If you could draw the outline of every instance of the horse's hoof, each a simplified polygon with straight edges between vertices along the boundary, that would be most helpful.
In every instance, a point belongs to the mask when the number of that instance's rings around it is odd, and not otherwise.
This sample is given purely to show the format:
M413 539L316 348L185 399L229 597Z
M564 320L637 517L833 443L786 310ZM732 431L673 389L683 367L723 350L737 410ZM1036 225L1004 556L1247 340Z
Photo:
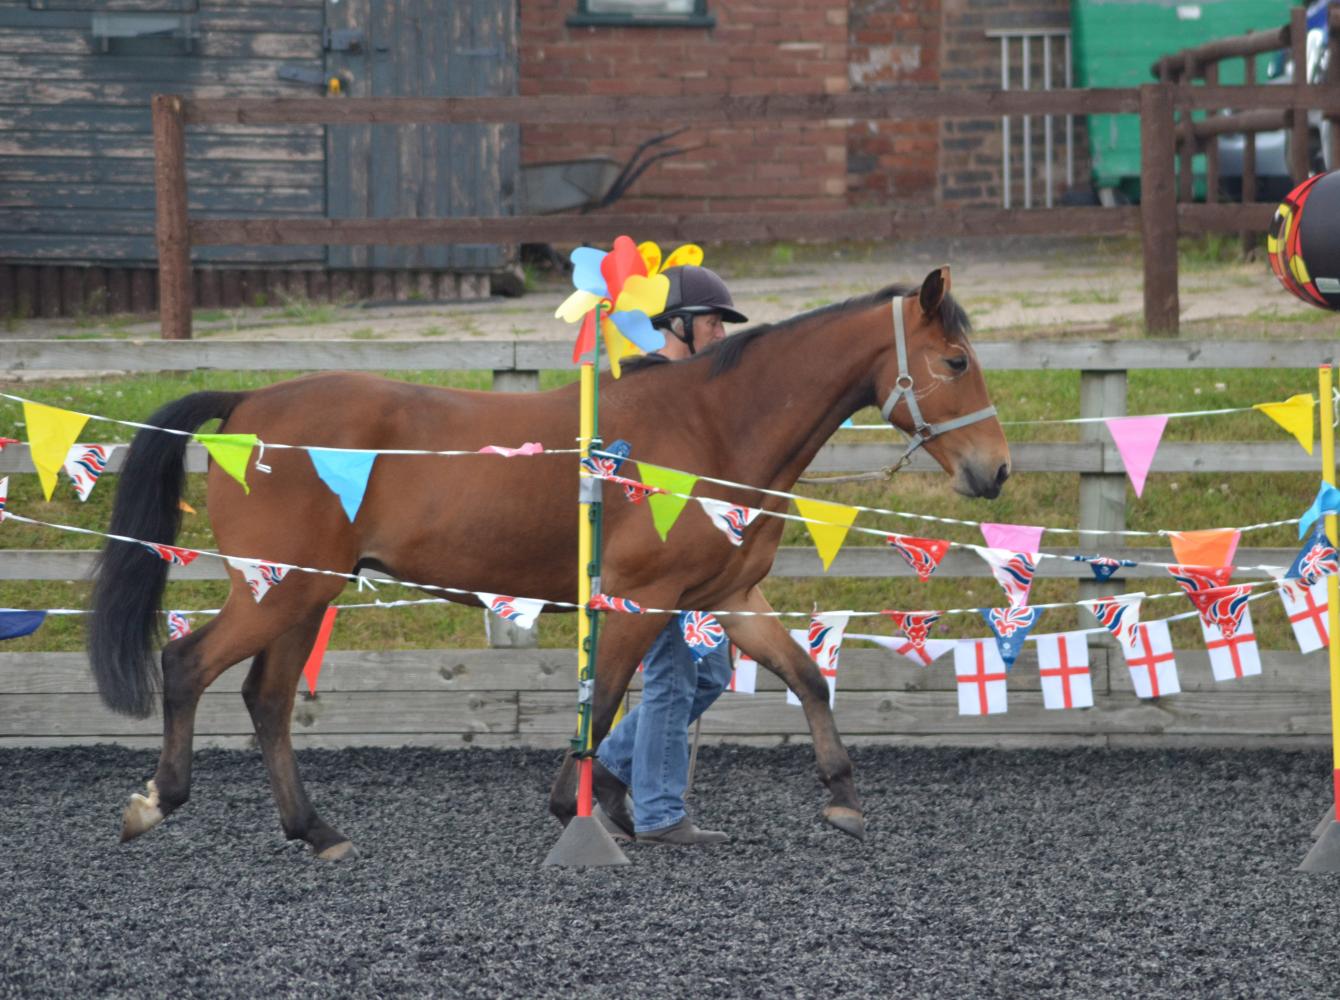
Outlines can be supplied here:
M357 860L358 852L351 841L346 840L333 845L319 852L316 856L319 860L336 862Z
M137 837L160 824L165 817L159 805L159 796L154 782L150 780L146 785L149 793L147 797L138 793L133 793L123 813L123 824L120 838L122 843Z
M849 807L831 806L824 810L824 818L830 825L862 842L865 840L865 825L862 813Z

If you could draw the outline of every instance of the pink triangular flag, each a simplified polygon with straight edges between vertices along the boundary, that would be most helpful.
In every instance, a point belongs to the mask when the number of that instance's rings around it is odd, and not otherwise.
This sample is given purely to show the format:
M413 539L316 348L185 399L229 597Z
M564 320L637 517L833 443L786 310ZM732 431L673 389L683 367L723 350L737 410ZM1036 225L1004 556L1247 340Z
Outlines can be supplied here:
M1141 496L1146 479L1168 419L1166 415L1145 416L1107 419L1105 423L1117 447L1137 497Z
M989 547L1009 550L1013 552L1035 553L1039 551L1040 543L1044 528L1035 526L984 522L979 527Z

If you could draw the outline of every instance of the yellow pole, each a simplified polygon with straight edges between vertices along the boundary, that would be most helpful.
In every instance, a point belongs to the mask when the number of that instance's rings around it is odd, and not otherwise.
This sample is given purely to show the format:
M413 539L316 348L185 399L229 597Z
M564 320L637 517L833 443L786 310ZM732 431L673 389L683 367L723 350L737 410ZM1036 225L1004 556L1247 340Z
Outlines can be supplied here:
M595 613L586 609L592 597L592 575L598 573L600 501L600 480L591 477L584 463L579 465L579 532L578 595L582 610L578 611L578 681L579 701L578 732L572 748L581 755L579 767L577 816L591 817L593 791L591 721L595 671L597 633ZM592 447L598 440L598 372L601 308L597 305L595 315L596 337L591 362L583 364L580 371L580 403L579 446L582 460L589 458Z
M1335 796L1335 819L1340 823L1340 578L1333 574L1327 577L1330 688L1333 744L1333 785ZM1322 479L1326 484L1336 485L1335 435L1331 417L1332 405L1333 372L1330 364L1319 367L1319 409L1322 462ZM1325 531L1334 544L1337 537L1337 515L1328 513L1325 518Z

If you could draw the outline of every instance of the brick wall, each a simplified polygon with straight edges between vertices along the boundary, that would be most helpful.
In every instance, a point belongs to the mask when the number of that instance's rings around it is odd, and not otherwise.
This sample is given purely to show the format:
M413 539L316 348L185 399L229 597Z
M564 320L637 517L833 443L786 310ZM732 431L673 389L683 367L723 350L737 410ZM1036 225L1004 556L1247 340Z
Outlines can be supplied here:
M576 7L576 0L527 0L520 4L520 92L524 94L586 94L739 95L847 91L847 0L711 0L715 29L568 27L563 21ZM843 207L846 189L847 129L841 124L816 123L691 129L672 143L697 149L653 166L618 205L618 211L753 211L833 209ZM522 164L604 155L622 159L657 129L597 127L579 129L527 126L522 133ZM666 122L666 130L682 123Z
M852 92L875 92L912 89L937 89L940 77L940 0L850 0L848 35L848 80ZM847 148L848 201L855 205L934 199L938 180L939 122L931 121L853 122L848 131Z
M987 35L987 31L1070 28L1070 0L941 0L943 26L940 83L942 89L999 89L1001 85L1001 41ZM1002 137L1001 118L944 120L939 129L940 165L938 189L941 202L948 204L1002 205ZM1034 206L1044 204L1045 147L1042 117L1034 116L1031 122L1032 190ZM1011 124L1011 206L1024 205L1022 119L1015 117ZM1054 116L1053 196L1058 202L1065 191L1065 118ZM1074 119L1073 155L1075 187L1088 187L1089 165L1083 117ZM1043 45L1030 44L1032 88L1040 89L1043 78ZM1064 42L1053 41L1053 87L1064 87ZM1022 88L1022 46L1016 41L1011 46L1011 89Z

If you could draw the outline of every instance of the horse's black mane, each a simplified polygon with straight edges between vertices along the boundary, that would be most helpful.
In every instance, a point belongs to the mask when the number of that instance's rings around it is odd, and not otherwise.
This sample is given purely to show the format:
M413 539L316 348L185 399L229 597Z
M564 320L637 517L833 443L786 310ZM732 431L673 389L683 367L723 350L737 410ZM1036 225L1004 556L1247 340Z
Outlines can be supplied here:
M897 295L910 296L916 294L920 286L907 286L895 284L870 294L817 308L777 323L760 324L725 338L702 352L697 357L711 357L711 377L730 370L737 366L745 350L756 340L770 333L793 328L810 322L817 318L848 311L854 311L889 302ZM971 323L964 310L950 294L946 293L940 305L939 320L947 335L964 338L971 332ZM626 374L655 367L666 360L657 355L629 358L621 367Z

